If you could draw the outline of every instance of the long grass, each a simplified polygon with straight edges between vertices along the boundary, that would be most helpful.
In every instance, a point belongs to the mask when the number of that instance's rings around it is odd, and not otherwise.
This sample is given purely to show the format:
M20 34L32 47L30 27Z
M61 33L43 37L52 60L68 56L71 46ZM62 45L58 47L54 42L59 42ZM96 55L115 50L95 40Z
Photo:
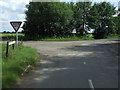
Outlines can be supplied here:
M65 37L58 37L54 38L56 37L50 38L37 39L39 40L37 41L72 41L85 40L95 40L92 34L89 34L85 36L79 36ZM108 36L105 38L102 39L120 39L120 35L109 35L111 36Z
M83 37L82 36L78 36L66 37L57 37L55 38L56 37L51 38L47 38L39 39L39 41L72 41L85 40L94 40L93 36L90 34L91 35L87 35Z
M7 33L5 34L0 34L0 37L9 36L16 36L16 34L14 33ZM24 34L20 33L17 34L20 36L24 36Z
M2 86L2 44L0 44L0 90Z
M120 39L120 35L109 35L111 36L107 36L106 39Z
M16 83L18 81L21 74L28 65L34 65L34 64L38 59L38 55L35 49L34 49L30 47L23 46L19 46L19 48L15 48L13 51L11 46L9 49L9 55L7 58L5 55L6 50L6 46L4 43L2 46L2 87L4 88L8 88L12 85Z

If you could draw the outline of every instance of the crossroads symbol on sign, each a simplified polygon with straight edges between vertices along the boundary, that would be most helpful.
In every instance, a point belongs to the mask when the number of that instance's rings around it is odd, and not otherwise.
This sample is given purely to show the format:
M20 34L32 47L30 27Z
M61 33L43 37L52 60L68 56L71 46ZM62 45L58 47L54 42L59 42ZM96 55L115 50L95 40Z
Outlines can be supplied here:
M20 27L20 25L23 23L20 21L12 21L14 22L10 22L10 23L15 31L16 33Z

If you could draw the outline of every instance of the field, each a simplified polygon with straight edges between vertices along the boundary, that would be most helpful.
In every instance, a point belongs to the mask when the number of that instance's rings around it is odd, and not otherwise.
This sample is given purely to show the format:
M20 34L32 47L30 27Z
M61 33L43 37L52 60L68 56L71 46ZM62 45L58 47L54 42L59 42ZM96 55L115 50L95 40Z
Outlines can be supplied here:
M16 34L15 33L11 34L9 33L7 34L0 34L0 37L5 37L12 36L16 36ZM24 36L24 34L19 33L18 35L20 36Z
M0 39L5 40L15 40L16 36L16 34L14 33L10 33L6 34L0 34ZM23 40L24 36L24 34L20 33L18 33L19 39L19 40Z
M42 38L38 39L40 38L34 39L31 40L40 41L70 41L83 40L94 40L93 35L91 34L87 34L87 35L83 37L82 36L78 36L64 37L56 37L48 38L50 37L46 38L48 37L44 38ZM10 33L6 34L0 34L0 38L3 40L11 40L9 41L14 40L16 39L16 34L15 33L11 34ZM25 38L24 34L20 33L18 34L20 42L22 40L26 40L24 41L29 40L31 39ZM120 36L118 35L113 35L109 36L105 38L102 39L120 39Z
M35 49L33 49L33 48L20 45L19 48L15 48L14 51L11 46L9 49L9 54L7 58L6 55L6 45L4 44L2 44L2 86L3 88L7 88L14 84L19 80L21 73L23 73L23 72L28 65L29 65L33 66L38 59L38 55Z

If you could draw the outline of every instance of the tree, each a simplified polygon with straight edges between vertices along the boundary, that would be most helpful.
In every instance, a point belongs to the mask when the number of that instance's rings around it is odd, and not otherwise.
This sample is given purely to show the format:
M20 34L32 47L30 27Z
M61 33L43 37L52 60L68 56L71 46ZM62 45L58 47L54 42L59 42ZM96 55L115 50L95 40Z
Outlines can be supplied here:
M26 19L25 23L23 27L25 34L27 37L31 37L31 35L36 38L41 37L49 37L56 36L65 35L69 33L69 29L67 29L67 25L69 25L69 24L72 19L73 12L69 8L66 4L67 3L59 2L42 2L36 3L31 2L31 3L28 4L30 5L27 5L28 10L26 12Z
M119 33L119 29L117 29L117 27L119 28L117 23L119 23L119 15L118 17L114 17L112 16L116 13L115 8L115 7L108 2L95 3L92 7L91 4L91 2L78 2L74 3L72 2L68 3L60 2L42 2L36 3L30 2L29 5L27 5L28 10L24 13L26 13L26 19L25 23L23 27L25 35L25 36L30 37L32 36L34 38L47 37L51 37L66 36L71 34L71 32L75 27L76 31L77 29L78 35L84 36L90 28L95 30L93 34L94 36L94 38L103 38L111 34L117 34Z
M5 31L3 31L3 33L8 33Z
M88 29L86 31L86 27L88 24L88 18L87 20L89 13L89 11L91 7L91 2L79 2L75 3L71 2L70 1L69 6L74 13L72 22L71 23L72 28L76 28L78 33L80 34L78 35L84 36L86 33Z
M114 23L112 17L113 14L114 16L115 12L115 7L108 2L103 2L99 3L98 4L96 3L93 5L90 11L90 14L88 20L89 18L89 26L94 29L95 29L94 34L93 33L95 39L96 38L103 38L112 33L114 29Z
M120 8L118 8L118 16L114 18L114 22L116 23L116 30L118 31L116 31L119 36L120 34Z

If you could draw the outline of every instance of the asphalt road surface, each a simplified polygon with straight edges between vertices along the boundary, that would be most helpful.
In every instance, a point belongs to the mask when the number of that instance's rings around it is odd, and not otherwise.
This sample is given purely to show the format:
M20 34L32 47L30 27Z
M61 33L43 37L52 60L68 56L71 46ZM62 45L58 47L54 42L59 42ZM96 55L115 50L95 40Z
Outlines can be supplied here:
M94 90L94 88L118 88L118 57L119 59L118 52L118 44L119 40L88 40L84 41L67 41L55 42L35 41L28 41L24 42L24 45L30 46L34 48L36 48L40 55L40 59L39 62L35 68L29 73L23 76L20 81L16 86L18 88L91 88Z

